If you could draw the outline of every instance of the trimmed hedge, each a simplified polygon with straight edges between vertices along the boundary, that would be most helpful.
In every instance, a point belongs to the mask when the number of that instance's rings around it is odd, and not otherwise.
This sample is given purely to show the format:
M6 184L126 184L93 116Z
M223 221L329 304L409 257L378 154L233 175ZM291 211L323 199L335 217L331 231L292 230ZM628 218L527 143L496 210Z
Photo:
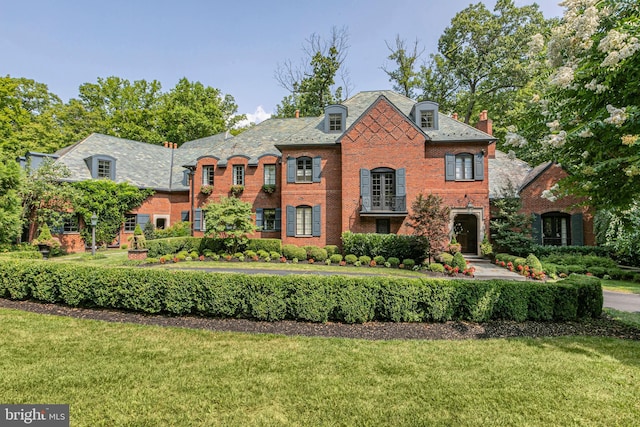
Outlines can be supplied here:
M400 259L404 259L411 258L421 263L425 257L426 251L426 240L419 237L407 235L364 233L358 233L342 232L343 252L346 254L353 254L359 257L364 255L373 258L377 256L382 256L386 258L392 257Z
M179 237L150 240L146 242L146 246L149 251L148 256L156 258L165 255L175 254L184 251L190 253L194 251L203 254L206 250L215 253L227 252L229 247L224 244L225 239L189 237ZM273 252L282 253L281 239L248 239L248 244L239 246L238 251L243 252L246 250L251 250L255 252L259 250L264 250L268 252Z
M31 299L52 303L63 303L73 306L94 306L152 313L186 314L190 313L204 316L250 318L271 321L289 319L318 322L337 321L356 323L371 321L431 321L466 320L479 322L497 319L516 320L568 320L600 316L602 308L602 290L598 279L585 276L573 276L556 284L503 281L499 280L481 281L377 277L288 275L284 276L268 275L224 274L125 267L115 268L37 261L0 261L0 296L15 299Z

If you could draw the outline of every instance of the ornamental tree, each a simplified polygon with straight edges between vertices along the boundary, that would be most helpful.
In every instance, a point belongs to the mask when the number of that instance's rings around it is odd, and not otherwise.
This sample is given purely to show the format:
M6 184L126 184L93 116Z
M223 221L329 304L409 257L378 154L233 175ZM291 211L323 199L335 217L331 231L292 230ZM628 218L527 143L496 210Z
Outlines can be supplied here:
M549 39L540 34L532 37L530 57L532 62L554 67L545 86L532 98L518 137L512 134L512 138L520 147L531 143L548 158L560 162L570 176L561 183L556 194L547 194L550 198L568 192L578 196L585 196L588 203L596 208L616 208L625 209L640 196L640 109L638 102L640 95L640 3L634 0L566 0L561 3L566 9L560 25L554 28Z
M431 194L425 197L420 193L413 202L411 209L412 213L408 216L407 226L413 228L413 235L426 239L427 255L430 263L432 258L444 250L444 247L449 238L448 228L450 217L450 209L446 206L442 206L442 197Z
M223 239L230 253L235 253L240 245L246 243L248 234L252 234L258 230L252 219L252 205L235 197L226 197L222 196L219 202L209 202L203 209L205 213L206 235L209 236Z

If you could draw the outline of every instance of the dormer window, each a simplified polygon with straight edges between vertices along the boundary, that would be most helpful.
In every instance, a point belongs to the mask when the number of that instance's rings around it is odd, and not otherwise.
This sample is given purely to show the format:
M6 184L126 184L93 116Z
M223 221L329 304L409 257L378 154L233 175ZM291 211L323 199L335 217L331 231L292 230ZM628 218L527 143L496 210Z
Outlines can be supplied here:
M333 113L329 115L329 130L330 132L335 131L341 131L343 130L342 125L342 114Z
M423 130L438 130L438 104L434 102L430 101L423 101L415 105L413 112L416 124Z
M345 126L347 114L347 108L342 105L330 105L325 108L325 124L324 122L325 131L329 133L342 132L345 130Z
M105 178L110 179L111 177L111 172L112 162L109 160L103 160L99 159L97 163L97 178Z
M433 129L434 127L434 111L432 110L428 110L424 111L420 111L420 122L421 128L426 129Z
M116 171L116 159L110 156L106 155L95 155L84 159L89 169L92 178L97 179L109 179L115 181Z

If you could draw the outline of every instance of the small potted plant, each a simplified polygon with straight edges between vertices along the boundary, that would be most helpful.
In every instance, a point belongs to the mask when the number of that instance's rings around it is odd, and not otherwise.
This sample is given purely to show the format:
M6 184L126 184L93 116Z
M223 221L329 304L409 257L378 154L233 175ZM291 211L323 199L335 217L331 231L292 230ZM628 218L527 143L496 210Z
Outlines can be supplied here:
M232 185L230 189L230 193L234 196L236 197L242 194L244 190L244 186L242 185Z
M38 237L32 241L33 246L38 246L38 248L43 257L43 259L47 259L52 249L60 248L60 243L59 239L53 237L47 224L46 223L40 226L40 231Z
M130 244L130 248L128 251L128 258L136 260L143 260L147 258L148 253L148 249L146 249L146 239L144 234L139 224L137 224L134 231L134 235L129 238Z
M455 236L453 236L447 248L447 249L449 253L453 254L457 253L461 251L461 244L457 242Z
M212 193L213 189L213 185L202 185L200 189L200 193L205 195L209 195Z

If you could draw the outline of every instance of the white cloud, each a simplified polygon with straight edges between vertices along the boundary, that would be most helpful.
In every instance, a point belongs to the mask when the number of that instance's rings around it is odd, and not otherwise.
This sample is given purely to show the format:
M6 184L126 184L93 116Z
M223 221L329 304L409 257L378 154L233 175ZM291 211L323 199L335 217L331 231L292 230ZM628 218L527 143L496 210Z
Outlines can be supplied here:
M237 127L243 127L253 123L257 124L271 117L271 113L266 112L260 104L256 109L254 113L247 113L246 115L247 119L242 121L238 122Z

